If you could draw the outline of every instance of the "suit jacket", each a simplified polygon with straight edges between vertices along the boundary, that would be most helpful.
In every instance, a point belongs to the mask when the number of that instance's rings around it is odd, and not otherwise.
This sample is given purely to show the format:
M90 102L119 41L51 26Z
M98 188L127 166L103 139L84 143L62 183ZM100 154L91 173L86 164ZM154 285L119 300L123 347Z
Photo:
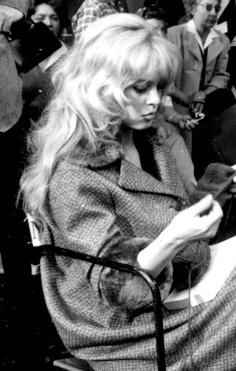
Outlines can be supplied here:
M1 77L0 92L0 132L4 132L10 129L18 120L21 114L23 105L22 98L22 82L17 72L17 71L14 59L9 43L7 39L4 35L0 33L0 73ZM27 11L29 3L29 0L0 0L0 5L4 5L9 6L20 10L25 16Z
M79 150L72 156L61 161L56 168L50 182L47 200L47 220L45 224L44 242L54 243L65 248L73 249L135 265L138 252L160 234L178 212L187 205L188 199L177 171L174 159L168 155L164 147L157 144L155 139L147 133L141 132L141 142L143 151L147 155L148 148L153 157L153 175L138 168L125 159L119 146L106 146L93 156L87 157ZM69 350L76 356L91 359L119 359L138 358L137 370L143 370L141 360L144 356L152 366L155 355L154 326L151 310L151 298L149 289L136 278L113 272L107 269L63 257L56 256L51 258L43 258L41 265L42 280L47 304L58 331ZM206 242L198 241L189 244L187 249L195 256L197 246L205 251ZM122 369L129 370L128 363Z
M174 26L168 29L168 39L176 45L180 53L181 61L180 71L176 79L176 85L178 89L190 95L198 91L201 77L201 73L203 65L201 51L193 33L189 32L186 28L186 22L185 24ZM218 35L218 37L214 38L212 42L208 47L205 80L205 86L209 93L215 89L227 87L227 84L229 79L229 75L226 70L228 59L229 41L227 37L219 31L215 31Z

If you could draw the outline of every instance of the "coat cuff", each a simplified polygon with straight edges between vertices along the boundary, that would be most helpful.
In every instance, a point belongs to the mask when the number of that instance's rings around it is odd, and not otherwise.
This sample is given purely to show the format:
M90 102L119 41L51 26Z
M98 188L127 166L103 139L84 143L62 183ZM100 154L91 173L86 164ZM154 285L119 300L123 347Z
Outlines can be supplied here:
M150 311L152 309L153 301L151 290L143 278L129 273L113 270L109 268L104 268L101 274L100 283L100 289L103 296L107 303L112 306L116 306L128 312L133 315L146 311ZM103 257L107 258L111 260L135 266L138 266L137 259L137 254L153 241L151 239L143 238L132 238L127 240L123 240L119 242L108 251ZM171 264L166 267L157 279L162 298L163 299L168 295L172 284L172 269Z

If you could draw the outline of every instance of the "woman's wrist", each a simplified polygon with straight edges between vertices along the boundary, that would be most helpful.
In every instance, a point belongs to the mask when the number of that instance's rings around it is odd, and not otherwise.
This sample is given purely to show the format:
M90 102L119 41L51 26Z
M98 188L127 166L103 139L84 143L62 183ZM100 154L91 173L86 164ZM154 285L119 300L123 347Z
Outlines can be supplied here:
M177 113L174 113L172 114L167 117L167 121L171 123L176 123L176 122L178 115Z
M160 273L165 267L180 250L184 247L185 243L183 239L178 237L178 235L174 236L170 231L168 226L154 241L141 251L138 253L137 259L139 266L143 269L147 271L155 277L157 277Z

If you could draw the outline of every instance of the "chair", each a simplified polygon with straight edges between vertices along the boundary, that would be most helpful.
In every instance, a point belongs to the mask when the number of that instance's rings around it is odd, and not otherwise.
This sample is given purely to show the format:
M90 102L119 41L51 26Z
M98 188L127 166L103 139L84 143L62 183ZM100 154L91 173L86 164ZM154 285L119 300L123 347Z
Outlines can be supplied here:
M76 251L71 250L52 245L41 245L38 230L34 220L30 215L27 215L27 221L28 221L31 238L31 244L34 248L30 248L30 254L33 267L39 267L40 257L45 256L55 255L66 256L72 258L107 267L120 271L140 276L147 284L152 292L153 300L153 309L155 321L155 331L156 343L157 361L158 371L166 371L163 325L162 310L162 306L158 284L157 284L155 279L149 274L141 269L128 264L121 263ZM75 371L94 371L86 360L77 359L70 355L69 357L53 360L53 364L57 370L62 370L60 369Z

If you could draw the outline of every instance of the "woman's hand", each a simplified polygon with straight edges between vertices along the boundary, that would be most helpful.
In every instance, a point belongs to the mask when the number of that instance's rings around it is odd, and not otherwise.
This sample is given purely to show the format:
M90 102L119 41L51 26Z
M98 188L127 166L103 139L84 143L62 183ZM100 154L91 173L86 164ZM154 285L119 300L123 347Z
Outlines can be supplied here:
M194 114L196 117L196 114L202 113L206 102L206 93L203 91L197 91L197 92L193 94L190 98L190 105L189 105L191 110Z
M218 202L214 200L210 194L192 206L185 210L179 213L173 220L167 228L169 233L181 243L185 243L191 241L199 239L205 239L212 238L216 234L221 220L223 216L222 210Z
M198 113L196 119L191 118L189 115L185 115L177 114L173 116L172 122L180 127L181 129L186 130L191 130L195 128L199 123L200 119L201 121L203 117L204 119L204 114Z
M209 194L201 200L192 206L178 213L172 221L162 232L157 238L139 253L137 259L140 267L147 271L155 277L157 277L160 273L172 260L176 254L185 248L187 243L195 240L212 238L216 233L223 215L222 210L218 202L213 199L212 195Z

